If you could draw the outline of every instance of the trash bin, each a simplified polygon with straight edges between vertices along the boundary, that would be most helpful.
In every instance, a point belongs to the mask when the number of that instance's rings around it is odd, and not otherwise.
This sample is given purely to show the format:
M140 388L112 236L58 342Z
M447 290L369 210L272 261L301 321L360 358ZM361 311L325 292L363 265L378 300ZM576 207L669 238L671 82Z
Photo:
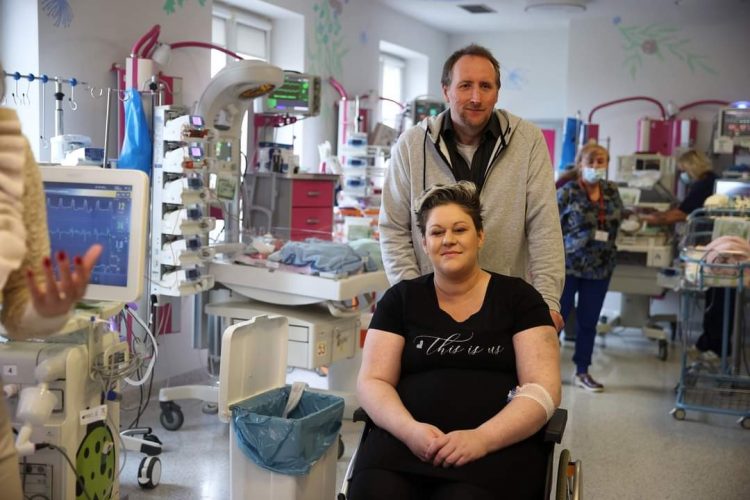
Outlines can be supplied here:
M344 405L343 399L329 394L305 391L299 405L286 419L281 418L290 389L285 386L288 333L287 317L278 316L260 316L253 319L232 325L223 332L220 372L219 397L220 419L230 423L230 499L306 500L331 499L335 497L338 432L340 428Z

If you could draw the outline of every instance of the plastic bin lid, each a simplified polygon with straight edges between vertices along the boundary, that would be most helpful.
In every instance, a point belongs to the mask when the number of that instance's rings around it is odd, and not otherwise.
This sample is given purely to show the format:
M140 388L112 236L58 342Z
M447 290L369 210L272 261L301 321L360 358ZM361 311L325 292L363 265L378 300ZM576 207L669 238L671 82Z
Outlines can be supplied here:
M261 315L235 324L227 328L222 335L219 393L219 418L226 423L231 419L231 405L272 389L284 386L286 378L288 339L288 321L286 317Z

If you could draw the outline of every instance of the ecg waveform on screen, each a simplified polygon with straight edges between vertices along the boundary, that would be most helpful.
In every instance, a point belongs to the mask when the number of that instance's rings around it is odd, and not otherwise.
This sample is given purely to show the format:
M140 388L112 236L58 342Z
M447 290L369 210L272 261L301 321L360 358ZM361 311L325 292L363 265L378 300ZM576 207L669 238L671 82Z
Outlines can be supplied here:
M121 198L86 196L74 196L62 194L48 193L46 198L50 241L53 255L63 249L71 259L76 255L82 256L91 245L97 243L103 245L103 252L92 272L91 283L105 285L126 286L127 282L131 200L126 197Z

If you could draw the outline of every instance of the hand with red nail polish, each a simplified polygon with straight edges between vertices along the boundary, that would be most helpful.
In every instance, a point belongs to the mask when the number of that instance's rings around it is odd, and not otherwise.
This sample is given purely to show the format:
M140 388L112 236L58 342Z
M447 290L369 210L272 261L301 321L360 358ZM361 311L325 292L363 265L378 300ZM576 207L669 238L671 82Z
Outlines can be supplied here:
M67 314L84 295L90 278L91 272L103 249L101 245L97 244L91 246L83 257L75 256L72 265L66 253L62 251L56 253L56 257L59 279L56 279L51 257L45 257L43 261L44 280L41 284L37 282L32 271L27 270L27 283L32 299L32 304L39 315L45 317L53 317Z

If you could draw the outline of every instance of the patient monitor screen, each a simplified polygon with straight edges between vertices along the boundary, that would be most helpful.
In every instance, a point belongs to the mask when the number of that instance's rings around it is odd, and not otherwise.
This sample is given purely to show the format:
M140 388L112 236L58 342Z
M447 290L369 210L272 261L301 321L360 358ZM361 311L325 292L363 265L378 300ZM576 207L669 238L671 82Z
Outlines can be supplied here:
M102 244L104 250L92 272L90 283L94 284L126 287L128 278L128 256L131 219L132 186L105 184L82 184L54 182L44 182L51 249L53 257L59 251L65 251L71 260L76 255L83 256L89 247L96 243Z

